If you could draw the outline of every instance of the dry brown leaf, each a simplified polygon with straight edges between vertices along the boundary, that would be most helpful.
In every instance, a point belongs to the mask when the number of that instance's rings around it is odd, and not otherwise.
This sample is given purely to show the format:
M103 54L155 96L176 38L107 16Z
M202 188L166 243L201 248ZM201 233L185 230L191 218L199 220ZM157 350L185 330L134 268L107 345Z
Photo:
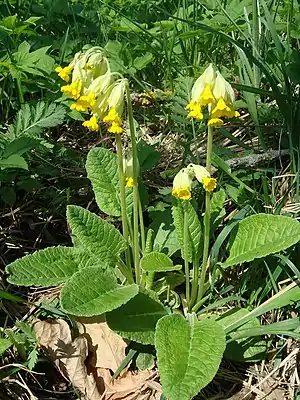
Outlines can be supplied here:
M34 326L39 343L52 360L63 376L71 382L76 389L82 393L82 399L89 400L101 400L103 391L98 389L95 378L92 374L88 375L85 363L88 353L88 348L86 338L82 336L77 337L74 341L72 341L70 328L64 320L58 319L60 320L37 321Z
M126 356L125 352L127 344L122 337L110 329L105 320L105 318L100 316L101 317L83 318L78 319L79 332L85 336L87 340L89 349L92 354L92 356L89 362L93 367L110 369L115 372Z
M109 370L105 369L98 369L99 376L103 378L106 390L103 396L103 400L159 400L162 394L161 385L157 382L158 376L156 372L148 371L140 371L135 373L128 371L122 376L111 382L111 376Z

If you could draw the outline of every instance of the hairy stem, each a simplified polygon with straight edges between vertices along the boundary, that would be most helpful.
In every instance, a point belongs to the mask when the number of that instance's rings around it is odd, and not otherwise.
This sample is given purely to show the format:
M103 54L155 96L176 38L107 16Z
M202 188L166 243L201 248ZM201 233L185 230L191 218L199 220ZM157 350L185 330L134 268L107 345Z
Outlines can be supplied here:
M186 290L186 300L189 310L190 302L190 291L189 274L189 270L188 251L188 245L189 239L188 235L189 235L188 217L188 213L186 205L184 203L184 264L185 270Z
M205 204L204 227L204 237L203 256L199 286L198 296L197 301L198 303L202 298L204 293L204 287L208 264L209 247L210 237L210 227L211 205L211 196L210 192L206 192ZM209 173L211 173L211 166L212 146L212 142L213 134L212 127L208 126L207 149L206 168Z
M120 185L120 189L121 211L122 225L123 235L124 237L128 244L128 226L127 219L126 204L125 181L123 165L123 160L122 147L121 138L119 134L116 134L116 144L118 164L119 179ZM130 252L128 246L125 255L126 253L126 264L129 269L130 267Z
M141 273L139 251L139 232L138 228L139 214L139 202L138 179L138 165L137 150L135 129L133 115L132 105L129 86L128 81L126 83L126 95L127 101L128 117L130 132L132 152L133 162L133 182L134 180L133 189L133 247L134 261L135 275L136 283L139 284L141 280Z

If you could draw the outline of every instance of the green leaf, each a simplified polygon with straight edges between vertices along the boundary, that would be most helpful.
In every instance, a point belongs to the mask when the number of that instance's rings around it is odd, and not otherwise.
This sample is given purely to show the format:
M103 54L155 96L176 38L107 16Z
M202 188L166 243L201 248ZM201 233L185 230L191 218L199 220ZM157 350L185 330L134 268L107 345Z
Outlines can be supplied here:
M8 130L8 134L10 138L14 138L20 136L25 133L29 134L35 134L41 132L42 128L47 128L56 126L60 124L64 121L65 112L65 108L61 105L57 105L54 103L47 104L43 101L39 101L35 107L30 107L30 105L26 103L21 109L18 113L15 119L13 124L9 126Z
M149 64L153 61L154 57L152 53L148 52L142 56L138 57L137 56L134 60L134 66L137 70L141 70L143 69Z
M221 221L225 214L224 204L226 196L225 192L222 188L218 191L213 193L211 201L211 232L213 233L216 229L218 225Z
M2 155L2 158L6 158L12 155L16 154L21 155L29 150L33 149L39 146L40 140L29 137L25 135L21 137L14 140L7 145Z
M125 286L116 284L118 283L114 274L111 270L104 270L100 267L86 267L73 275L62 288L60 298L62 309L67 313L79 316L93 316L102 314L113 310L128 302L132 298L138 294L138 286L135 284Z
M141 260L141 266L144 271L151 272L163 272L177 270L179 270L183 267L180 265L174 265L173 262L166 254L154 251L145 255Z
M292 218L284 216L264 214L257 214L248 217L241 221L237 226L237 228L232 231L229 244L230 248L230 257L221 265L224 267L235 265L251 261L256 258L260 258L286 249L296 243L300 240L300 223Z
M155 364L155 360L153 355L149 353L139 353L136 360L136 365L138 369L138 370L142 371L147 370L151 370L154 368Z
M38 351L35 349L34 349L29 353L28 358L28 369L31 370L34 368L38 360Z
M97 255L102 262L114 262L117 256L125 250L127 246L125 240L118 230L112 225L107 222L96 215L78 206L71 205L67 207L67 219L71 229L72 233L84 248L87 251L92 255Z
M137 154L139 162L140 169L142 172L150 170L156 165L160 158L160 154L155 148L155 146L149 144L143 140L140 140L137 145Z
M188 257L189 261L193 261L194 257L199 257L200 255L202 239L202 230L200 222L197 214L192 202L178 199L174 197L172 211L174 223L176 231L181 248L182 258L184 258L184 206L188 214Z
M234 340L227 344L226 349L224 353L224 357L231 360L245 362L256 362L260 361L265 358L267 349L267 345L266 341L261 340L260 336L255 338L245 338ZM240 319L250 312L246 309L240 309L236 308L238 309L233 309L220 316L216 321L223 326L224 330L232 323ZM260 327L260 321L256 318L254 318L234 332L238 334L242 330L246 329L246 330L257 327Z
M28 165L24 158L17 154L12 154L14 155L10 155L8 158L4 159L0 159L0 169L13 168L18 168L28 170Z
M57 246L59 247L51 247L34 252L33 254L27 255L6 266L6 272L10 275L7 280L13 284L27 286L35 285L36 286L53 286L64 282L72 276L78 269L83 257L82 251L70 247Z
M2 338L0 338L0 355L2 355L8 348L12 346L13 343L8 339Z
M127 302L126 304L106 315L107 322L111 329L115 330L124 338L144 344L154 344L154 333L157 322L159 319L167 314L165 307L158 301L149 296L147 293L139 292L136 296Z
M163 392L166 397L170 400L189 400L193 397L212 380L218 370L225 347L225 335L222 326L212 320L197 321L196 317L192 315L186 320L181 314L173 314L164 317L159 320L157 324L155 338L155 345L157 353L157 361Z
M95 195L96 201L100 209L107 214L115 216L120 216L121 212L118 192L119 194L119 182L118 173L117 156L107 149L94 147L88 154L86 164L87 175L91 182Z
M249 321L255 318L272 310L278 309L284 307L288 305L294 305L300 301L300 287L294 282L289 285L277 293L262 304L254 309L248 314L237 320L230 323L225 329L226 335L234 331L241 326L245 325Z
M15 204L16 200L16 192L14 188L15 187L11 187L3 186L4 187L0 187L0 196L3 201L12 207Z
M159 211L151 212L150 216L153 221L149 227L154 230L156 234L153 245L154 250L166 253L169 256L173 255L180 247L174 225L170 208L168 208L163 211Z

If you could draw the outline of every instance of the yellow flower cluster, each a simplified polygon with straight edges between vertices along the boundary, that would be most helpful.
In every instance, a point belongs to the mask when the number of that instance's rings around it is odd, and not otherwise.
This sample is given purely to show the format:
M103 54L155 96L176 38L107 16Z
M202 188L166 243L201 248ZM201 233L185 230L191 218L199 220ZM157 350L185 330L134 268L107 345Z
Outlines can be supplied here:
M99 121L109 124L108 132L118 134L123 133L123 126L122 115L124 107L124 98L126 79L116 79L116 74L110 71L108 60L104 55L102 49L98 47L94 47L84 52L77 53L71 63L67 66L63 68L59 66L55 69L59 76L68 84L61 87L61 92L76 101L70 105L71 110L75 110L84 113L90 113L90 118L82 123L86 127L92 131L99 131Z
M216 127L224 124L223 118L230 118L237 117L241 114L234 110L233 104L235 99L234 91L230 84L226 81L220 73L215 71L214 67L210 64L203 73L196 81L192 89L192 94L190 102L185 108L189 111L188 118L194 118L200 120L204 119L203 109L207 107L209 115L208 126Z
M183 200L189 200L191 197L191 189L193 178L196 178L204 187L205 191L212 192L216 187L217 182L215 178L212 178L206 168L202 166L194 164L190 164L189 166L180 170L176 175L173 181L172 195Z

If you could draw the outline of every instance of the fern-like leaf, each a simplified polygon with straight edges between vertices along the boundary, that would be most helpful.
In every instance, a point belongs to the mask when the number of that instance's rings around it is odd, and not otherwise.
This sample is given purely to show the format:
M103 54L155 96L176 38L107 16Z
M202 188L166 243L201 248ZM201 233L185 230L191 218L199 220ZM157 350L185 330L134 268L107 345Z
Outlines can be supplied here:
M8 129L7 135L11 140L24 134L31 134L35 136L41 132L43 128L48 128L53 127L60 124L64 121L65 111L64 107L61 105L57 105L54 103L47 104L42 101L37 103L35 107L31 107L27 104L24 105L18 113L14 122Z

